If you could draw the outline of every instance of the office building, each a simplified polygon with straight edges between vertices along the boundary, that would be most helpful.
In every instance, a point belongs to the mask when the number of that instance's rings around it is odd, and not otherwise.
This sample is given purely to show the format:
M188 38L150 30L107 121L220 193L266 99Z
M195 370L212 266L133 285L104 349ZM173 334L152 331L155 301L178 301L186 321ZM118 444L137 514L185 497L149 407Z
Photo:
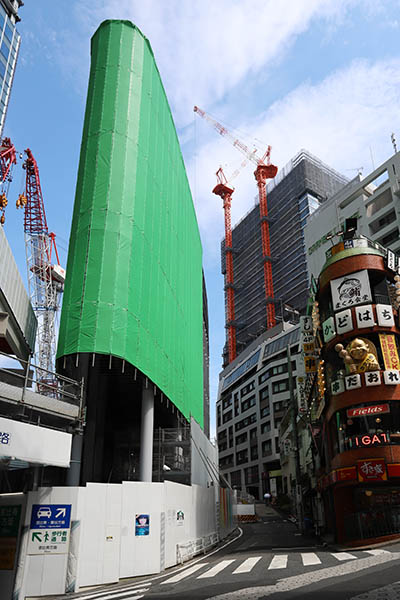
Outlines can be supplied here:
M18 15L18 10L23 4L22 0L0 0L0 139L2 138L4 126L14 75L17 61L21 38L16 28L16 24L20 19Z
M260 500L267 490L274 496L288 490L288 482L282 479L280 467L280 447L279 430L280 424L291 403L288 370L288 348L290 349L292 372L294 383L297 372L297 362L299 358L299 325L294 326L287 323L283 323L267 331L246 348L232 363L221 372L216 410L220 471L234 489L246 492Z
M267 191L273 281L277 320L282 320L285 305L301 313L307 304L309 286L303 230L307 217L332 195L347 183L346 178L303 149L283 168L268 186ZM266 302L262 256L261 233L259 203L234 227L232 234L235 300L235 316L237 347L238 354L266 329ZM222 272L225 273L224 241L221 248L222 262ZM228 364L227 343L223 355L224 367Z
M357 233L379 243L399 254L400 250L400 218L398 212L398 204L400 196L400 152L397 152L367 176L363 178L360 174L323 204L310 216L304 229L309 274L317 278L326 260L326 253L340 238L340 232L344 229L346 219L353 217L357 219Z
M203 312L206 307L202 268L202 247L190 189L170 109L149 42L131 21L104 21L92 37L90 75L69 251L58 348L58 369L72 377L84 376L87 383L87 424L83 440L81 481L115 482L140 479L151 482L153 473L159 478L176 472L178 481L188 481L185 450L191 443L179 430L186 430L193 417L202 429L208 431L207 382L202 363L207 367L207 319ZM162 461L161 445L168 442L165 430L171 433L169 447L181 440L172 452L170 461L153 464L153 445ZM177 476L182 465L182 479Z

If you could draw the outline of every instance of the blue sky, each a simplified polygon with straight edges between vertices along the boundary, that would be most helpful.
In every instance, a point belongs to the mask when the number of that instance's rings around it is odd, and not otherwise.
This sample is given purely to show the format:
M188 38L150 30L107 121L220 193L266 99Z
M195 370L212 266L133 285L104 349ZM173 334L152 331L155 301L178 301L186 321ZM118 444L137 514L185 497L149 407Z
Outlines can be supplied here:
M215 181L215 172L222 164L228 175L236 169L243 157L193 112L193 105L197 104L229 126L246 140L257 138L260 149L271 143L273 162L282 168L300 148L305 148L348 177L353 177L361 166L365 175L393 153L390 136L394 131L400 145L400 0L222 0L197 2L189 0L25 0L18 29L23 39L4 134L11 137L18 151L30 147L38 162L49 227L56 234L62 262L65 266L77 171L88 78L90 38L102 20L109 18L131 19L150 40L175 119L194 199L202 238L210 314L212 430L215 426L214 409L225 334L223 288L219 252L223 229L223 213L219 198L211 194ZM25 268L22 214L13 209L14 201L21 190L23 177L20 163L14 172L5 229L23 275ZM257 188L249 165L235 181L232 211L233 222L239 220L254 204Z

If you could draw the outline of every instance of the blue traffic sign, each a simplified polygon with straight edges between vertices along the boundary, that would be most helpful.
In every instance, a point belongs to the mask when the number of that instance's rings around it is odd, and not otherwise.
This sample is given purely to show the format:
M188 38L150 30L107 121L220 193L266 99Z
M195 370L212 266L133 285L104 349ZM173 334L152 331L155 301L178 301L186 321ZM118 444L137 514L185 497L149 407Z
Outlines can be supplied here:
M50 504L42 505L34 504L32 507L30 529L65 529L70 527L71 513L71 505L57 504Z

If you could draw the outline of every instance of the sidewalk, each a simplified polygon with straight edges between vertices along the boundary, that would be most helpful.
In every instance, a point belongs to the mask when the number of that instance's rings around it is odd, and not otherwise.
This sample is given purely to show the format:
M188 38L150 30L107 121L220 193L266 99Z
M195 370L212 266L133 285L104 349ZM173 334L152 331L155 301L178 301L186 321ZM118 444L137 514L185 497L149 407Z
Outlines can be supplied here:
M255 503L255 511L257 516L262 517L281 517L281 514L270 505L265 505L265 503Z

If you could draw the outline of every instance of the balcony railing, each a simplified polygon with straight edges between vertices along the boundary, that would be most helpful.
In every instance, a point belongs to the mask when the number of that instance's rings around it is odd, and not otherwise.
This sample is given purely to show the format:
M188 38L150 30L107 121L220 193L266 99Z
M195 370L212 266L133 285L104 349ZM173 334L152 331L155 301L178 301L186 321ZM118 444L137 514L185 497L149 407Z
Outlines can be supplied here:
M79 382L74 380L46 370L31 362L20 359L0 351L0 400L30 407L45 412L83 423L84 419L83 402L83 380Z

